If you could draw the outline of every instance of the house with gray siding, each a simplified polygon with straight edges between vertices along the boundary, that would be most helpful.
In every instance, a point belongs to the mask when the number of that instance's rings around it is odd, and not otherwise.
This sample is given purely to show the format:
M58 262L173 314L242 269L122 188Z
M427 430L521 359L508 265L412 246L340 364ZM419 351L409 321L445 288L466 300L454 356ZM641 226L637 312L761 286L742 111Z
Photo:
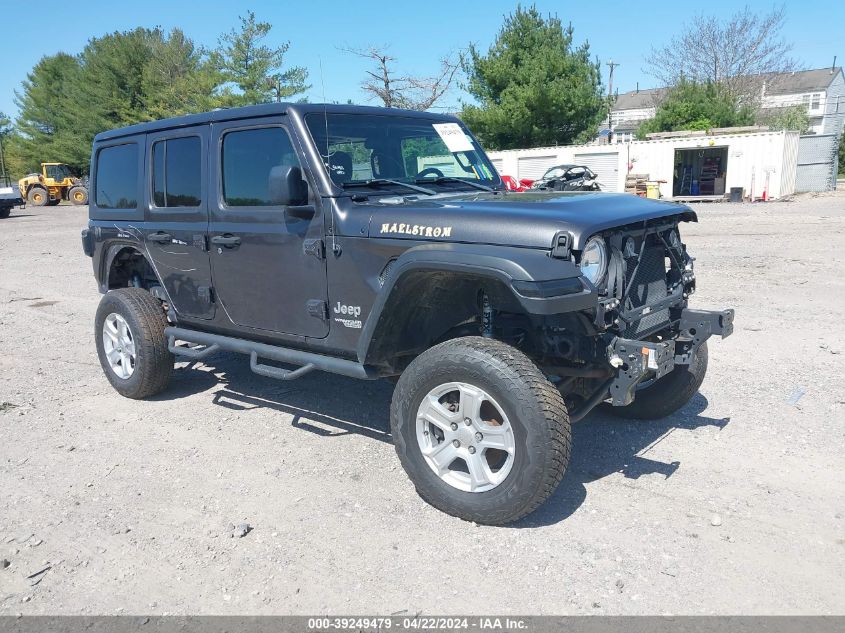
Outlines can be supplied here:
M761 109L770 111L793 106L807 107L811 134L841 134L845 125L845 78L841 67L826 68L771 75L761 79ZM639 90L619 94L610 113L610 121L616 142L630 141L642 121L653 117L658 106L667 93L667 88Z

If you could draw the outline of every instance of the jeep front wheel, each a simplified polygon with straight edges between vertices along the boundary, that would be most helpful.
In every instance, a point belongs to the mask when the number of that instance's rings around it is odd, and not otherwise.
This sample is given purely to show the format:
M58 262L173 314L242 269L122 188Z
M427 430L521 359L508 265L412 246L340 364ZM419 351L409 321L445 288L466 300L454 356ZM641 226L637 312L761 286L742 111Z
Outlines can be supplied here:
M561 395L530 359L519 351L499 341L476 337L465 337L444 342L424 352L412 362L399 379L391 405L391 429L399 458L421 497L431 505L449 514L479 523L495 525L513 522L532 512L552 494L561 480L569 460L571 441L568 415Z
M161 303L146 290L139 288L125 288L107 292L100 301L95 320L95 335L97 351L101 365L109 381L118 393L128 398L139 399L154 395L164 390L169 382L174 362L173 356L169 350L164 332L167 322Z

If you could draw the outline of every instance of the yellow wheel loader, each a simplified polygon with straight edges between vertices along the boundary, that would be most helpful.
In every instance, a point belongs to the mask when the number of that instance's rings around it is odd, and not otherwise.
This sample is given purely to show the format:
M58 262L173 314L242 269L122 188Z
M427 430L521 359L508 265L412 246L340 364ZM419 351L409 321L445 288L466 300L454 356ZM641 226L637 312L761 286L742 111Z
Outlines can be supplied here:
M85 183L72 176L67 164L46 162L41 164L42 173L32 173L19 180L19 188L22 196L33 206L57 205L63 200L67 200L76 205L83 205L88 203L88 191Z

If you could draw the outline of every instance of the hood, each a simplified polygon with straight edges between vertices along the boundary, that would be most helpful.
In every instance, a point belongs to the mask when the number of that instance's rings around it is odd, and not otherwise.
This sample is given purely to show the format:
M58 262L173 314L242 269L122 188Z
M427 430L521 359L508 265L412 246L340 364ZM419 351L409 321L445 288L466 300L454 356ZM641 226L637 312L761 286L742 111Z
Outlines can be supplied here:
M516 246L531 248L550 248L555 233L565 230L573 234L573 250L580 250L591 235L606 229L663 217L677 216L684 221L697 221L695 213L685 205L642 198L628 194L593 192L528 192L495 195L485 193L433 198L405 199L393 198L393 205L385 201L370 204L369 237L379 238L444 241Z

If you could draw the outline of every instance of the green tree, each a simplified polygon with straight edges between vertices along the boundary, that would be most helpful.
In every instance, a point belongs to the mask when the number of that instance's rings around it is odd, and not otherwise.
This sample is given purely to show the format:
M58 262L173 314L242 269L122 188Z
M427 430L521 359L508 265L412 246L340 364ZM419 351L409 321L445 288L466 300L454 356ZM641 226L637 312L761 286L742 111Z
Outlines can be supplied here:
M66 162L77 172L87 172L93 138L101 131L145 121L203 111L222 105L233 105L216 89L223 81L222 74L206 52L198 47L177 28L167 34L160 29L139 28L129 31L112 33L89 41L79 56L73 56L62 53L42 59L32 70L16 96L20 112L13 135L9 140L10 163L16 172L36 170L40 162L46 160Z
M224 81L221 72L209 59L205 50L197 46L179 29L173 29L167 36L150 38L150 56L142 71L141 86L145 115L151 119L158 119L205 111L226 105L225 98L215 94L216 89Z
M260 44L270 30L270 24L256 22L254 13L242 20L242 30L223 36L221 49L211 52L198 47L178 28L167 33L160 29L138 28L90 39L80 55L59 54L43 58L32 70L16 95L19 115L12 133L5 144L11 169L17 174L37 170L42 160L67 162L76 172L88 172L92 140L98 132L140 122L227 107L284 98L306 89L304 69L295 68L282 72L283 55L287 48L272 49Z
M482 55L474 45L469 46L469 57L465 65L468 81L466 88L478 104L464 104L461 116L489 149L505 149L582 142L592 138L606 112L598 61L591 61L588 42L574 47L572 26L564 28L557 17L544 18L534 6L527 8L518 6L515 12L506 18L504 24L486 55Z
M758 114L757 121L759 124L768 126L772 130L778 131L782 130L797 131L802 134L808 133L810 127L809 114L806 106L797 105L784 108L780 108L770 111L762 111Z
M163 32L159 29L137 28L131 31L114 33L98 38L91 39L81 54L82 77L71 94L72 114L76 123L77 137L80 146L89 145L95 134L104 130L134 124L151 118L147 110L148 95L144 93L144 73L152 57L154 44L163 42ZM87 160L80 157L81 161L87 164Z
M754 123L754 112L751 107L739 105L737 98L725 93L716 85L710 82L702 84L682 79L667 95L658 107L655 116L641 124L637 132L638 138L644 139L648 133L688 130L705 130L716 128L750 125Z
M301 67L293 67L283 71L285 55L290 45L286 42L274 48L263 43L273 27L270 23L256 21L255 14L250 11L246 17L240 17L240 30L233 29L220 38L219 47L213 54L213 58L220 70L224 81L231 85L223 88L221 95L236 105L249 105L284 100L307 90L311 86L306 84L308 71ZM231 90L232 86L237 88L237 93Z
M74 151L75 123L72 111L74 104L71 96L81 75L79 58L63 53L54 55L42 58L28 74L20 90L15 92L15 99L19 112L14 131L7 143L10 169L18 174L39 170L41 161L60 161L75 164L78 154Z
M11 120L2 112L0 112L0 186L6 186L6 177L10 176L9 169L6 162L7 160L5 146L6 140L11 131Z

